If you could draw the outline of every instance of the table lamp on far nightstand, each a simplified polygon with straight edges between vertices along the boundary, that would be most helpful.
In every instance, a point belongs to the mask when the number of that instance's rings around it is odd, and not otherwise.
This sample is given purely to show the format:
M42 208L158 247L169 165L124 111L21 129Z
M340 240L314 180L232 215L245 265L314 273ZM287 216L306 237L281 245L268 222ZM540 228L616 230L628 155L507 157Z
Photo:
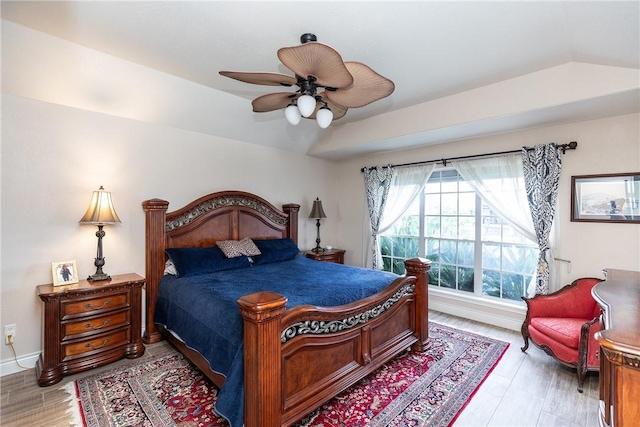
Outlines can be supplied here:
M309 216L310 219L316 219L317 231L316 247L311 250L314 252L324 252L324 249L320 245L321 240L320 237L320 219L326 218L326 215L324 211L322 206L322 202L317 197L313 204L311 212Z
M95 273L87 278L88 281L96 281L111 280L110 276L104 273L102 269L105 263L102 250L102 239L105 235L102 226L110 224L121 223L121 221L116 213L111 200L111 193L105 190L101 185L99 190L93 192L92 198L89 206L85 214L78 223L83 224L89 224L98 226L98 231L95 233L98 238L97 253L94 264L97 269Z

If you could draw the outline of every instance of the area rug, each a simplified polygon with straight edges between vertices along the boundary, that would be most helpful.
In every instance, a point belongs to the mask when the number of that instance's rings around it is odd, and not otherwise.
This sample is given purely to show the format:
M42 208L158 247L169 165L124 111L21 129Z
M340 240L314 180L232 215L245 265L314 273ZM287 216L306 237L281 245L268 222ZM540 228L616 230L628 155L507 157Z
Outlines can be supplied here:
M299 422L297 427L352 426L450 426L502 356L510 344L494 339L431 322L429 326L430 347L426 352L419 354L408 352L403 353ZM65 388L75 397L72 401L76 425L92 427L117 426L191 426L228 427L227 422L216 414L214 407L218 389L178 352L170 350L165 353L140 360L128 365L89 376L70 383Z

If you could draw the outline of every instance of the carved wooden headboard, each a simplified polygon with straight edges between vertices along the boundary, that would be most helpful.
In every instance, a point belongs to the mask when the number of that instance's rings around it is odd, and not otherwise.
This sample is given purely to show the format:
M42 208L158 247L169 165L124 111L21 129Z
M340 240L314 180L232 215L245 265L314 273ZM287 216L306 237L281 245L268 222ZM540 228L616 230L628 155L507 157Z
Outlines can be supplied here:
M262 198L250 193L238 191L223 191L204 196L173 212L167 212L169 202L158 199L147 200L142 203L146 218L146 238L145 242L146 260L146 326L143 339L148 344L162 339L153 322L153 317L159 282L163 274L166 258L165 249L175 247L210 247L220 240L238 240L246 237L253 238L291 238L297 245L298 235L298 215L300 204L285 204L282 211Z

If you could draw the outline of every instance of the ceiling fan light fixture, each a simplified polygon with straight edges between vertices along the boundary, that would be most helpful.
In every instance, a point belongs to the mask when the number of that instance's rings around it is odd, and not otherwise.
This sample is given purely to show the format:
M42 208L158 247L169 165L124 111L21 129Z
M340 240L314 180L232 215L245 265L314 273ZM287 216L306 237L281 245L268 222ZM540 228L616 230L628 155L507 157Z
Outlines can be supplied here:
M382 76L363 63L351 61L345 62L337 51L328 45L319 42L313 33L304 33L300 39L301 45L277 49L277 55L282 65L294 73L294 76L270 72L253 72L219 71L220 75L247 83L272 86L299 87L295 92L278 92L259 96L252 101L253 111L257 113L285 109L285 116L290 125L297 125L302 117L315 120L322 129L326 128L334 121L344 117L348 109L362 107L393 94L395 86L392 81Z
M316 101L314 97L306 94L299 97L297 101L298 108L300 113L303 117L307 118L313 114L315 110L316 105Z
M316 114L316 120L320 128L325 129L330 125L333 119L333 113L329 108L325 106L320 109Z
M296 125L300 122L301 118L301 114L298 107L294 104L290 104L285 110L285 116L287 120L290 124L295 126Z

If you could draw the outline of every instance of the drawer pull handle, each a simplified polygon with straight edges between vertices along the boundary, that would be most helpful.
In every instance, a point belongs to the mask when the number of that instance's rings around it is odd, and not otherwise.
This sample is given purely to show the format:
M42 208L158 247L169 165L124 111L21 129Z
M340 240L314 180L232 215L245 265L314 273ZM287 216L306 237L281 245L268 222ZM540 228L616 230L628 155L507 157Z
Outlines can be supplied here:
M90 303L85 304L85 308L96 309L100 309L105 307L111 303L111 301L112 300L108 299L102 305L98 307L94 306Z
M87 348L91 348L93 350L99 349L105 346L110 340L110 338L107 338L103 340L102 344L98 346L94 346L90 343L88 343L84 346Z
M89 323L88 323L84 326L88 329L96 330L101 329L108 325L109 324L111 320L110 319L106 319L103 323L102 325L97 326L93 326L93 324Z

